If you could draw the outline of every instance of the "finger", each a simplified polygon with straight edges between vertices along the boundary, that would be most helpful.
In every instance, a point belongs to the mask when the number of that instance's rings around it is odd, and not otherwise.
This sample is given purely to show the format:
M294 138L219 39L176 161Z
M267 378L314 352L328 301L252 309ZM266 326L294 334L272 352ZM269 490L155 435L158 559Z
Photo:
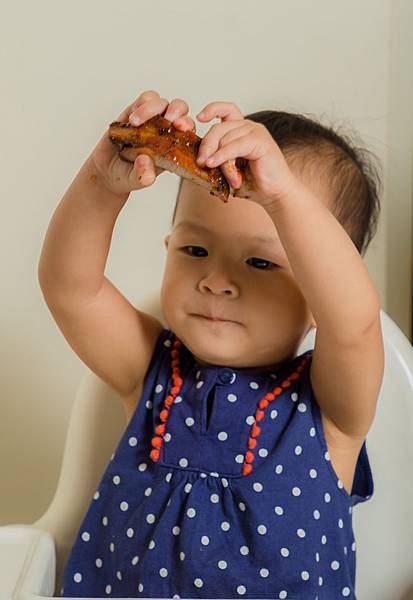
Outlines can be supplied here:
M154 90L149 90L144 92L135 100L127 107L122 111L116 120L120 122L128 122L130 114L136 110L142 103L160 96L159 93Z
M196 116L199 121L209 121L216 117L220 118L225 121L230 120L238 120L243 118L242 112L236 104L231 102L226 102L217 101L207 104Z
M220 148L214 155L210 156L206 162L206 166L211 167L218 167L228 160L235 159L238 157L243 157L251 160L258 158L255 151L255 147L251 142L251 136L247 134Z
M182 99L176 98L171 101L168 106L165 114L163 115L165 119L167 119L173 122L180 117L188 114L189 110L188 104Z
M165 98L155 97L150 100L146 101L130 114L129 120L133 125L137 126L145 122L156 115L162 114L168 106L168 102Z
M226 121L212 126L211 128L201 141L198 151L197 163L200 165L204 164L207 159L219 149L220 143L221 140L226 133L234 129L238 129L245 121Z
M188 116L182 116L173 122L173 126L178 129L182 131L196 131L196 126L193 120L193 119Z
M140 187L144 187L149 186L153 184L156 178L156 174L155 167L154 163L151 157L145 154L139 154L136 158L134 162L133 168L131 172L131 176L134 180Z
M237 168L235 159L232 159L224 163L221 167L220 167L224 175L231 187L236 189L241 187L243 179L241 172Z

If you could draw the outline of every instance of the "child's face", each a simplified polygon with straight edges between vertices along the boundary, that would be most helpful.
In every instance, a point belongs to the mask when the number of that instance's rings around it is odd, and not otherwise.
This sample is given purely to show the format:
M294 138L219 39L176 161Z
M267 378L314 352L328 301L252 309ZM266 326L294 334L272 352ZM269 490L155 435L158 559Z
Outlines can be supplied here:
M264 208L255 202L230 196L227 204L204 189L184 179L174 224L170 234L165 239L167 257L161 291L161 310L168 327L178 336L199 362L237 367L262 367L276 364L293 357L299 345L311 326L315 326L312 315L298 286L272 220ZM216 322L197 316L208 314L236 322ZM201 225L209 231L189 228L184 222ZM257 240L258 236L268 237L268 242Z

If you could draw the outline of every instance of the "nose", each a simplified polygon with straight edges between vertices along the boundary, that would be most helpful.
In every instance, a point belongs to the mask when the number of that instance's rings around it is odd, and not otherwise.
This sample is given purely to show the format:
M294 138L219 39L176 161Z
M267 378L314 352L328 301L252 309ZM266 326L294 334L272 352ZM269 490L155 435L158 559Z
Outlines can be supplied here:
M238 286L231 281L228 277L223 274L215 273L210 273L209 275L203 278L200 282L200 288L202 292L212 293L218 295L225 295L234 296L234 297L238 295Z

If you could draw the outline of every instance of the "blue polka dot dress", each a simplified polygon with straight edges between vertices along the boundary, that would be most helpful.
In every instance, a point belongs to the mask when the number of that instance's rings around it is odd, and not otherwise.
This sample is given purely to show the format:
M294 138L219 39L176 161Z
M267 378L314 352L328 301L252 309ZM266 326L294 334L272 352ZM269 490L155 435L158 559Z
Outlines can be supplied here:
M171 358L175 340L174 331L163 329L158 339L144 383L142 396L102 477L75 539L65 566L61 595L67 597L246 598L270 598L280 600L324 600L355 599L356 543L352 527L352 507L373 495L373 481L365 443L360 451L351 496L347 492L332 467L323 431L320 412L312 391L309 378L312 350L265 371L249 368L237 368L200 364L182 342L179 348L179 367L182 384L170 407L156 461L151 454L165 400L173 389Z

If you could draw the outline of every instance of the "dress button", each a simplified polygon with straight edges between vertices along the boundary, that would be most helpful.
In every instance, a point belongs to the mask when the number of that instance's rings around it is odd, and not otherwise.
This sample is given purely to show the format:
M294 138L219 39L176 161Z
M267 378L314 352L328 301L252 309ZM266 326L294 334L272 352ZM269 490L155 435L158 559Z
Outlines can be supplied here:
M218 374L218 379L220 383L226 384L233 383L235 380L236 376L235 374L232 370L228 369L222 369Z

